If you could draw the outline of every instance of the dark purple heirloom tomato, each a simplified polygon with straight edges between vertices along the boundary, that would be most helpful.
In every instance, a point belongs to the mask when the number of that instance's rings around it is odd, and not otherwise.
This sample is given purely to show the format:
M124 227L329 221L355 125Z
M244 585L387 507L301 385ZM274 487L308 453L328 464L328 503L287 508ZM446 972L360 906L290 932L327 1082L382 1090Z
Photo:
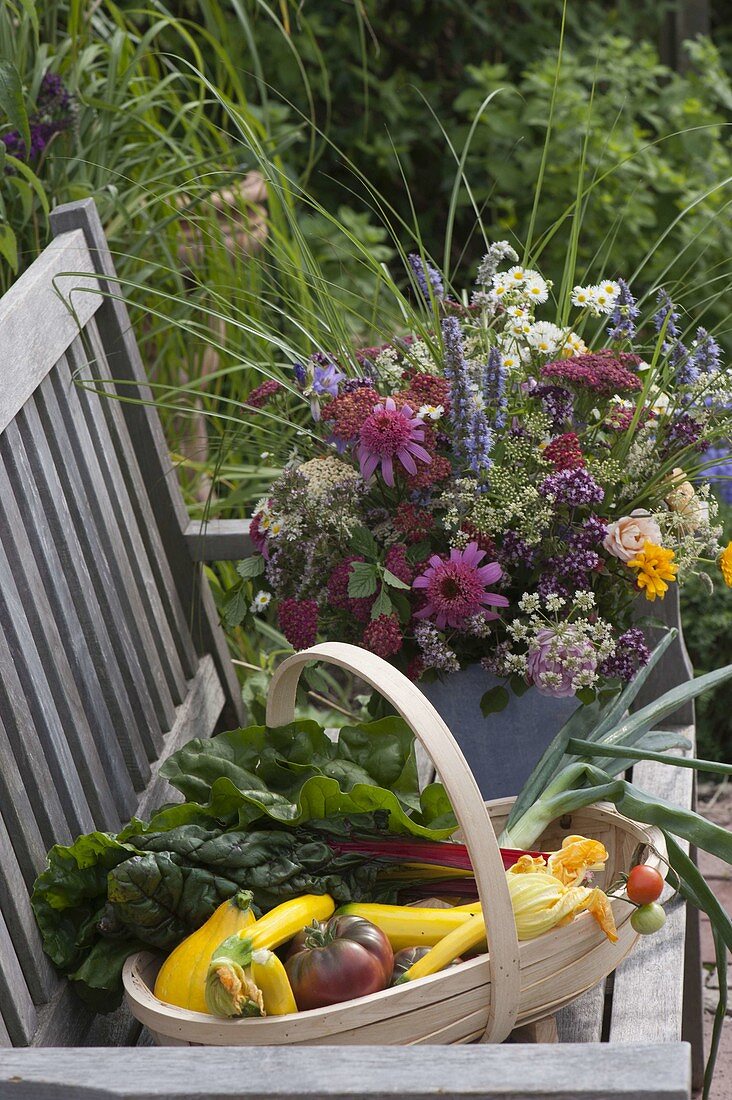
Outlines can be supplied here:
M393 964L393 951L385 934L371 922L354 915L333 916L327 923L315 921L293 939L287 958L286 968L298 1009L302 1011L334 1004L383 990L391 979Z

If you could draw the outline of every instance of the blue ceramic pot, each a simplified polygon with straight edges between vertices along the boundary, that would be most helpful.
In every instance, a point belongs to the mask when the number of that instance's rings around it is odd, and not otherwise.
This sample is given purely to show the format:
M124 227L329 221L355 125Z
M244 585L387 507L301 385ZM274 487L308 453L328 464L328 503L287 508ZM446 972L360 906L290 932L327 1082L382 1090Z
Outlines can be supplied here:
M575 697L555 698L541 695L533 687L520 697L509 691L509 703L502 711L483 717L480 708L480 701L486 690L503 683L476 664L435 682L418 685L435 707L454 735L474 773L484 797L490 799L517 794L552 739L579 705Z

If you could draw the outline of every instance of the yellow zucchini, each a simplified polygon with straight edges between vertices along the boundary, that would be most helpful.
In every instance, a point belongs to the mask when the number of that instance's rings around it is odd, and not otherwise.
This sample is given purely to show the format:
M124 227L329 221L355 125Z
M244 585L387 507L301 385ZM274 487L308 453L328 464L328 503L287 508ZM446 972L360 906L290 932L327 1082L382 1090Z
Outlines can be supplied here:
M415 980L441 971L461 955L479 945L485 938L485 923L481 913L469 917L466 921L447 935L425 955L415 963L410 968L400 979L400 983Z
M205 984L212 953L222 940L254 925L255 919L251 909L251 893L242 890L232 898L222 903L202 926L179 944L163 963L154 987L155 996L167 1003L194 1011L208 1012L205 996Z
M356 915L370 921L385 933L394 951L411 946L434 946L448 934L461 926L470 919L471 913L458 909L427 908L381 904L351 903L341 907L338 914Z
M283 963L274 953L261 947L253 952L250 970L252 981L261 990L265 1016L278 1016L297 1012L297 1007L290 983Z
M251 966L254 951L265 949L271 950L285 943L313 921L325 921L334 913L335 904L330 896L309 894L285 902L271 910L254 924L219 943L211 955L205 985L205 997L208 1011L219 1016L244 1016L261 1015L265 1010L261 991L252 979Z

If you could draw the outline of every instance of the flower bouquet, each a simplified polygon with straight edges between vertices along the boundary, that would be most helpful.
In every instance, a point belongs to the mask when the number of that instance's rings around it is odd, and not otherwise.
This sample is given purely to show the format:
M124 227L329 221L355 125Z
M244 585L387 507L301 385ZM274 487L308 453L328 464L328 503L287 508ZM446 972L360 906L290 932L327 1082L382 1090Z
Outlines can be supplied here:
M351 641L393 662L415 681L480 663L518 693L532 685L543 695L592 701L599 689L629 683L649 658L644 634L637 624L639 602L648 609L692 573L717 562L727 585L732 583L732 543L723 551L714 498L703 476L707 448L729 433L731 376L722 369L720 347L702 327L685 344L679 312L663 289L646 312L622 279L563 289L557 297L556 322L538 318L549 309L552 284L521 264L509 243L492 244L477 273L477 290L459 300L446 292L439 272L420 255L410 257L413 288L423 312L416 329L379 346L331 356L322 349L294 367L294 386L309 401L312 424L252 518L250 535L257 553L238 567L245 591L238 604L257 616L275 608L279 627L292 647L302 650L321 638ZM249 407L288 402L287 388L270 379L250 395Z

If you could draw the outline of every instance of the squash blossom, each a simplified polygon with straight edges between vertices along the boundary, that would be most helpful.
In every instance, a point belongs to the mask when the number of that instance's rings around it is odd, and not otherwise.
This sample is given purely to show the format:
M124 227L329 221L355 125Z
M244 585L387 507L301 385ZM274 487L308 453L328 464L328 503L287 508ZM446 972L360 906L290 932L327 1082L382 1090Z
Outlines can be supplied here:
M580 885L588 871L601 869L607 859L607 851L600 842L577 836L566 837L561 850L550 855L548 861L541 857L524 856L506 873L519 940L532 939L558 926L569 923L581 912L589 911L609 940L614 943L618 939L614 918L608 896L601 890Z
M637 570L637 587L645 591L646 600L655 601L656 597L663 599L668 588L667 581L674 581L679 567L673 563L674 551L654 544L650 540L646 540L643 549L632 559L627 562L628 567Z

